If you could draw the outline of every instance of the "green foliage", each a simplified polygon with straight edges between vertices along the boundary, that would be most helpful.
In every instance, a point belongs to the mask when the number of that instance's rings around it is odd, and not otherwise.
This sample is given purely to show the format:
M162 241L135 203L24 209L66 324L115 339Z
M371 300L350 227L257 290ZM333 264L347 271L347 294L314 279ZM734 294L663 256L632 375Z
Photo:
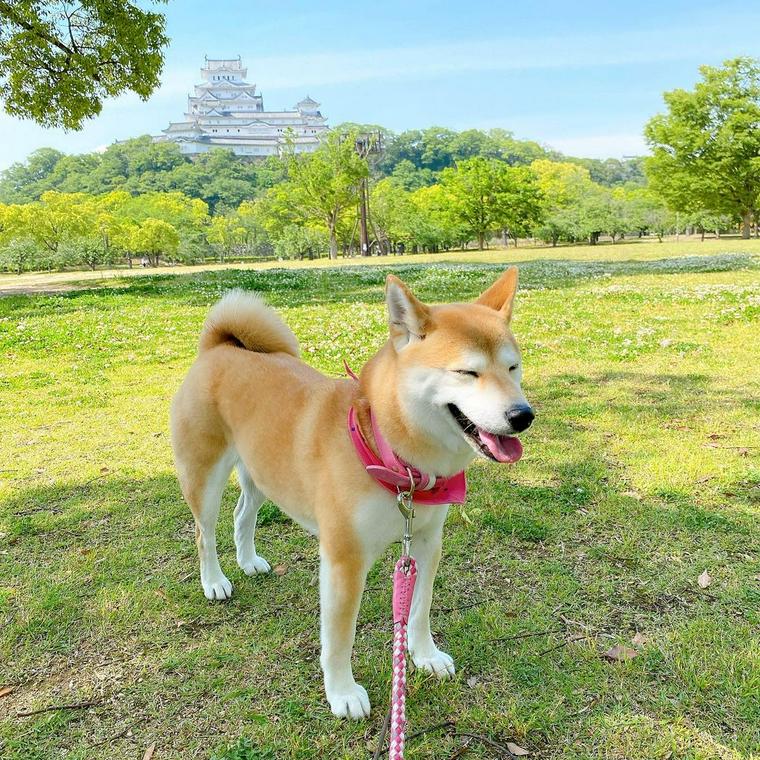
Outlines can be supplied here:
M232 254L244 244L247 232L236 213L235 214L219 215L212 218L206 232L206 240L213 245L218 252L220 262Z
M146 254L153 265L157 267L160 255L172 256L178 252L180 238L175 227L169 223L160 219L148 218L136 225L130 238L131 247L135 252Z
M36 244L29 238L19 238L11 239L0 246L0 268L19 274L23 272L44 268L44 258L40 255L40 251Z
M353 131L344 132L336 130L329 132L314 153L290 153L287 160L288 172L288 181L277 188L294 221L322 223L327 228L330 238L330 258L335 259L337 255L337 230L341 214L358 203L358 183L367 176L369 172L366 160L358 155L355 144L358 133Z
M531 228L541 216L541 193L536 183L534 174L526 167L510 167L502 162L476 157L459 162L456 167L443 170L441 177L441 186L449 200L449 207L452 218L463 225L469 237L477 238L480 250L484 247L486 235L496 230L511 229L516 235Z
M76 4L59 0L0 0L0 96L8 113L33 120L46 127L60 126L70 129L80 129L84 121L100 113L103 99L131 91L146 100L159 84L159 78L163 65L163 49L168 43L164 16L140 8L137 4L123 0L80 0Z
M653 189L663 197L673 209L689 213L704 209L732 216L743 221L743 237L749 237L751 221L757 216L760 191L760 64L755 58L737 58L725 62L721 68L706 66L700 68L702 78L692 91L678 89L665 93L664 98L669 112L655 116L646 126L645 135L654 155L646 160L646 170Z
M330 248L330 241L329 234L323 229L319 229L303 225L291 224L284 227L276 239L274 245L274 252L277 257L283 259L289 258L308 259L318 258L328 253Z
M286 166L279 158L271 157L258 163L236 157L231 151L216 148L192 160L181 154L178 145L170 142L154 142L149 135L110 145L103 153L68 156L47 147L33 152L26 161L14 164L0 174L0 202L25 203L38 200L44 191L83 192L98 195L120 189L136 195L148 192L179 192L207 203L212 210L218 207L234 208L283 180Z

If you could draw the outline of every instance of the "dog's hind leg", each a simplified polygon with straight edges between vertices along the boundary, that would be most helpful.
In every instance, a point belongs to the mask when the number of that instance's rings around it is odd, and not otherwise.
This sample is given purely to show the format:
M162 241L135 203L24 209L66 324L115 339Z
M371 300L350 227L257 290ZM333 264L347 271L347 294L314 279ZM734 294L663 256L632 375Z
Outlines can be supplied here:
M265 498L250 476L243 463L239 461L237 468L241 492L234 514L234 536L236 547L238 565L248 575L267 573L271 570L269 563L255 551L255 534L258 512Z
M211 600L224 600L231 597L233 588L231 583L221 570L216 550L216 528L223 491L228 481L234 461L234 454L226 451L208 471L203 478L198 479L195 487L183 489L194 516L196 525L196 542L199 554L201 582L205 596Z

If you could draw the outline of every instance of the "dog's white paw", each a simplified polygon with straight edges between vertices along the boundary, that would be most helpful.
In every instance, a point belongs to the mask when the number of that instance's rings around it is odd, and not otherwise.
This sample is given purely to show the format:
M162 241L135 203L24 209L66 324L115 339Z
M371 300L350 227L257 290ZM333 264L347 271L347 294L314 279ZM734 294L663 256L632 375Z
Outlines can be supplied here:
M334 715L357 720L369 717L370 713L370 704L367 692L360 684L355 683L349 689L327 695L331 710Z
M246 575L251 576L258 574L265 574L271 572L271 567L267 561L262 557L258 555L253 556L243 560L239 559L238 562L240 567Z
M224 600L228 599L232 596L233 586L231 582L222 574L220 575L205 579L201 579L203 589L205 597L210 600Z
M436 649L432 653L425 656L417 655L412 652L412 660L416 668L420 669L433 674L440 678L446 678L453 677L455 673L455 667L452 657L446 653Z

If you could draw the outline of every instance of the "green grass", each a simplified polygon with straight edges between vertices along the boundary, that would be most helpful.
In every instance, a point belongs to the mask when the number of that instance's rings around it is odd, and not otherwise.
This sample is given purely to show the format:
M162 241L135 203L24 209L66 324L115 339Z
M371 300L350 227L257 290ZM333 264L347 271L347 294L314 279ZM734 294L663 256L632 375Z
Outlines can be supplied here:
M514 328L523 345L527 393L539 412L519 464L508 468L478 461L470 470L471 497L464 509L451 510L434 604L433 627L439 642L457 660L458 676L446 683L413 673L409 687L410 732L453 719L459 731L518 743L538 758L735 760L760 757L760 435L759 414L760 247L743 242L462 254L327 268L252 269L135 277L66 293L0 298L0 685L16 686L0 703L0 756L19 760L137 758L155 741L157 759L369 758L387 706L390 668L389 581L395 548L372 570L360 615L354 671L369 692L375 710L367 723L342 723L332 717L323 698L318 662L317 545L269 504L262 512L258 549L285 574L247 579L235 565L231 534L235 487L228 488L220 534L220 560L237 588L229 604L210 604L199 589L191 518L173 476L167 432L167 404L194 356L198 331L210 304L231 285L261 289L295 329L308 360L329 374L341 375L344 356L357 368L385 340L382 283L390 266L432 302L474 297L510 259L523 262ZM438 731L410 741L408 758L449 758L465 739ZM630 645L637 630L647 638L635 660L611 664L599 656L615 643ZM100 703L92 708L17 717L19 711L87 701ZM467 758L494 757L486 745L472 743ZM707 568L713 583L701 590L696 579Z

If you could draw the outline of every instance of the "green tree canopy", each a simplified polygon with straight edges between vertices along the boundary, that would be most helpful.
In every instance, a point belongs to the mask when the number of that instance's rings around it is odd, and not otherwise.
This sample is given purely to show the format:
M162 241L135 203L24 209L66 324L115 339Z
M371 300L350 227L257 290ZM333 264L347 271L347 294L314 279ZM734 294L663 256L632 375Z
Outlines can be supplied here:
M291 153L288 158L288 182L278 188L292 211L305 222L317 222L325 225L330 236L330 258L337 258L337 231L340 217L344 210L357 204L359 181L368 175L368 166L366 160L358 155L355 146L356 133L350 130L346 132L336 128L328 133L317 150L312 153Z
M8 113L33 120L46 127L62 126L68 129L80 129L84 121L100 113L104 99L132 91L146 101L158 85L163 65L163 49L168 43L163 15L142 9L129 0L0 0L0 96Z
M441 184L450 200L452 216L463 224L471 236L477 238L479 247L483 248L487 233L500 229L511 229L515 235L530 228L541 215L540 201L542 196L531 170L524 167L511 167L499 161L478 157L459 162L456 168L445 169L441 176Z
M134 227L130 240L130 245L134 251L146 254L153 266L158 266L161 254L172 256L177 252L180 240L178 232L173 225L160 219L149 218Z
M719 68L704 66L700 68L702 78L692 91L678 89L665 93L664 98L669 112L655 116L646 126L644 134L654 154L646 162L646 170L652 186L674 210L690 213L703 209L729 214L743 221L743 237L749 237L752 218L757 215L760 186L760 65L756 59L737 58L726 62Z

